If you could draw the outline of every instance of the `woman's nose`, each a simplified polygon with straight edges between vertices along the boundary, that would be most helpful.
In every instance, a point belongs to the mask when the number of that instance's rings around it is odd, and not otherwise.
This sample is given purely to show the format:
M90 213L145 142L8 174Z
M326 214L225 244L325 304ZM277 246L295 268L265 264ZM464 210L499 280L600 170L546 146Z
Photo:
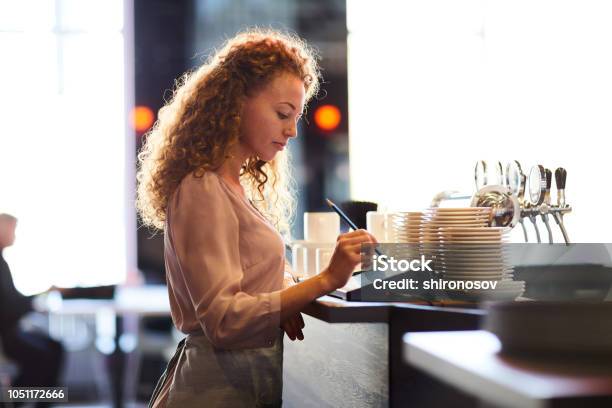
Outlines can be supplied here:
M295 125L290 126L289 128L285 129L285 136L289 138L293 138L297 137L297 125L293 124Z

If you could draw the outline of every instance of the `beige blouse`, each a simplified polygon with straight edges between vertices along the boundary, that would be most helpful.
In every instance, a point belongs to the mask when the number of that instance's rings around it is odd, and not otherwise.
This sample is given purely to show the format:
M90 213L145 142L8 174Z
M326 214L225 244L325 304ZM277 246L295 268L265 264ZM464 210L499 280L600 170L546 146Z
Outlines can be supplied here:
M207 172L200 179L190 174L184 178L170 200L168 205L164 237L166 274L173 322L179 330L187 334L203 332L215 347L229 349L265 347L272 346L279 333L280 317L280 290L291 283L290 274L283 274L286 266L283 240L274 227L244 198L235 192L215 172Z

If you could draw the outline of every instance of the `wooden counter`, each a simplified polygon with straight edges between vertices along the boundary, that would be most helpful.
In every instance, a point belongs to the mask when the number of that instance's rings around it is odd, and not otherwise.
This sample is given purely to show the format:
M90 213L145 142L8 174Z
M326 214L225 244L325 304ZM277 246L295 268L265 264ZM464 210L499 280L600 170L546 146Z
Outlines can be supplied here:
M427 376L403 363L402 358L402 335L407 332L450 330L472 330L477 328L484 312L478 309L401 303L349 302L328 296L324 296L308 306L303 313L306 326L304 330L305 340L293 342L285 337L283 400L285 407L371 407L405 406L410 403L418 403L423 387L435 392L436 386ZM465 397L446 392L440 397L451 402Z

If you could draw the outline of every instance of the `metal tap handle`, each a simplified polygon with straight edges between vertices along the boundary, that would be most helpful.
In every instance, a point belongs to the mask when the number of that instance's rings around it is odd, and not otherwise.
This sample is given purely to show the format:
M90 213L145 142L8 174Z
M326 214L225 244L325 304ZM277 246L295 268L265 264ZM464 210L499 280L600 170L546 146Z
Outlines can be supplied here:
M566 184L567 172L564 168L557 168L555 171L555 178L557 189L557 204L561 207L565 207L565 188Z
M528 239L527 229L526 228L523 221L523 220L522 216L519 220L520 225L521 225L524 236L524 239L526 243L529 242Z
M530 213L529 217L534 226L534 228L536 233L537 243L541 243L541 239L538 226L537 225L537 221L535 215L531 214Z
M560 167L555 170L555 177L556 185L557 189L565 189L566 183L567 171L563 168Z
M550 193L552 182L552 173L550 169L545 169L546 185L545 199L544 202L548 204L550 204Z
M566 230L563 222L561 213L557 212L553 212L552 214L562 233L565 242L568 246L570 243L570 241Z
M553 238L552 231L549 224L548 214L550 207L550 191L552 183L552 173L550 169L544 169L545 181L545 190L543 203L539 209L541 217L544 223L548 233L548 239L550 244L554 243L553 242Z
M549 245L553 243L553 238L552 231L550 227L548 216L547 214L541 214L542 220L543 220L547 230L548 234Z

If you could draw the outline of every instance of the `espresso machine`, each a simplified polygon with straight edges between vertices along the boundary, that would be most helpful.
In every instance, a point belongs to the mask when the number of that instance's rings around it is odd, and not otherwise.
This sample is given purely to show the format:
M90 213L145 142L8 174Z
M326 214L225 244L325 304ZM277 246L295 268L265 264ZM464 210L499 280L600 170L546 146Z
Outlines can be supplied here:
M491 226L515 228L520 223L525 242L529 242L526 225L526 219L532 224L538 244L542 242L538 220L541 220L547 232L549 244L553 244L553 236L549 215L554 220L560 230L566 244L571 243L562 218L568 213L572 211L572 207L565 202L565 191L567 172L564 168L557 168L554 173L557 193L556 203L551 203L552 171L539 164L532 167L528 176L523 172L521 164L515 160L507 163L505 169L500 162L496 162L492 168L486 161L482 160L476 163L474 173L476 191L472 196L455 191L444 191L436 195L432 201L431 206L438 207L444 201L470 199L470 205L474 207L492 207L493 211Z

